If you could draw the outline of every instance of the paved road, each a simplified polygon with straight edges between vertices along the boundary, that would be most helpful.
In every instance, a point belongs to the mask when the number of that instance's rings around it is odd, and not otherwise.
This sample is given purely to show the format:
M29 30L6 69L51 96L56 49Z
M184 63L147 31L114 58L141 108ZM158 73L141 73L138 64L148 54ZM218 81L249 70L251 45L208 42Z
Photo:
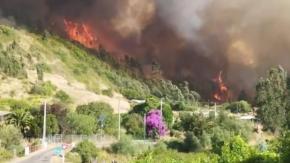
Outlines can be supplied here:
M22 161L16 162L19 163L50 163L50 161L53 156L53 149L49 149L51 150L44 151L38 154L33 156L28 159Z

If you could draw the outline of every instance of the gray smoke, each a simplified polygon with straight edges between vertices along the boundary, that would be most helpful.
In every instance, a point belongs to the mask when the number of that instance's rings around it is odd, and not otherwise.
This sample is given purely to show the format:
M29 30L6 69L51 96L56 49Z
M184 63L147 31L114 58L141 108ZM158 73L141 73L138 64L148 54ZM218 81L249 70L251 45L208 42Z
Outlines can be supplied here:
M209 95L211 90L211 79L222 70L227 83L236 95L243 89L253 94L254 86L258 77L263 75L270 66L280 64L290 71L290 31L290 0L166 0L124 0L120 1L112 0L0 0L0 7L4 17L14 17L17 23L29 25L33 28L47 28L53 31L62 31L62 18L68 18L78 21L89 22L94 25L101 40L107 40L103 43L108 44L121 52L138 58L141 63L146 64L156 61L160 64L166 77L179 81L187 80L204 95Z

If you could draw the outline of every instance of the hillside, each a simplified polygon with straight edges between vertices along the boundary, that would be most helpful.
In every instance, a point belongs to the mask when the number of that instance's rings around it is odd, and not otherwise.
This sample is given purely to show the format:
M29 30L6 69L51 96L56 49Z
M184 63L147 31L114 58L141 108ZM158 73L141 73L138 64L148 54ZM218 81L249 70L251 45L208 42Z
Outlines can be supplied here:
M91 102L98 101L109 103L117 112L118 105L120 99L121 112L127 112L130 108L129 99L144 99L150 95L161 96L176 100L185 99L183 90L173 84L169 81L162 80L158 81L150 80L145 81L135 76L130 75L130 67L126 69L119 66L114 67L107 63L104 58L110 58L105 50L101 49L93 55L83 48L70 42L53 35L46 33L42 35L35 34L23 29L16 29L2 25L0 28L0 71L1 75L0 90L1 103L2 109L7 108L7 101L15 100L19 99L33 101L39 105L43 100L66 102L74 106ZM197 99L199 94L189 91L187 85L185 91L189 92L192 98Z
M43 36L36 35L23 30L18 30L4 26L0 26L0 64L1 79L0 86L0 95L2 102L10 98L17 99L25 99L34 100L41 103L44 99L53 100L58 100L53 95L58 91L62 91L69 96L73 105L77 105L84 104L95 101L102 101L110 104L116 110L118 106L118 101L120 98L121 109L124 112L130 108L129 101L116 91L117 86L108 78L121 78L124 80L129 80L141 84L128 76L124 76L113 69L107 64L90 55L84 50L68 42L52 36L44 38ZM45 95L37 93L32 93L31 90L42 83L50 83L51 87L56 87L53 93Z

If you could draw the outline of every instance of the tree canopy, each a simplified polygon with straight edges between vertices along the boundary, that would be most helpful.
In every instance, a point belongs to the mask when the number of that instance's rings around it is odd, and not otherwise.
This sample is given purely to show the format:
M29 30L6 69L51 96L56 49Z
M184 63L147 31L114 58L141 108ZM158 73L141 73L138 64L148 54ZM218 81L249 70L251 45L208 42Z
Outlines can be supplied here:
M259 119L261 120L264 125L264 127L273 131L278 130L284 127L286 123L286 117L287 91L287 74L285 70L280 66L276 67L274 67L269 70L266 78L261 78L258 82L256 86L256 101L258 108L259 106L258 115Z

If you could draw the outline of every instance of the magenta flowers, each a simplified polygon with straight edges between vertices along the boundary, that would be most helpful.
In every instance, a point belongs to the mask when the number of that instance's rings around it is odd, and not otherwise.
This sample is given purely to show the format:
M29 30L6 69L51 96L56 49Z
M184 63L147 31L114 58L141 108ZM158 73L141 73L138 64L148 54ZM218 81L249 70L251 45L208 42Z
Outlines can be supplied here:
M151 111L147 113L146 118L146 131L148 135L149 136L153 138L158 138L160 136L164 136L166 133L166 126L161 115L161 111L159 110L151 110Z

